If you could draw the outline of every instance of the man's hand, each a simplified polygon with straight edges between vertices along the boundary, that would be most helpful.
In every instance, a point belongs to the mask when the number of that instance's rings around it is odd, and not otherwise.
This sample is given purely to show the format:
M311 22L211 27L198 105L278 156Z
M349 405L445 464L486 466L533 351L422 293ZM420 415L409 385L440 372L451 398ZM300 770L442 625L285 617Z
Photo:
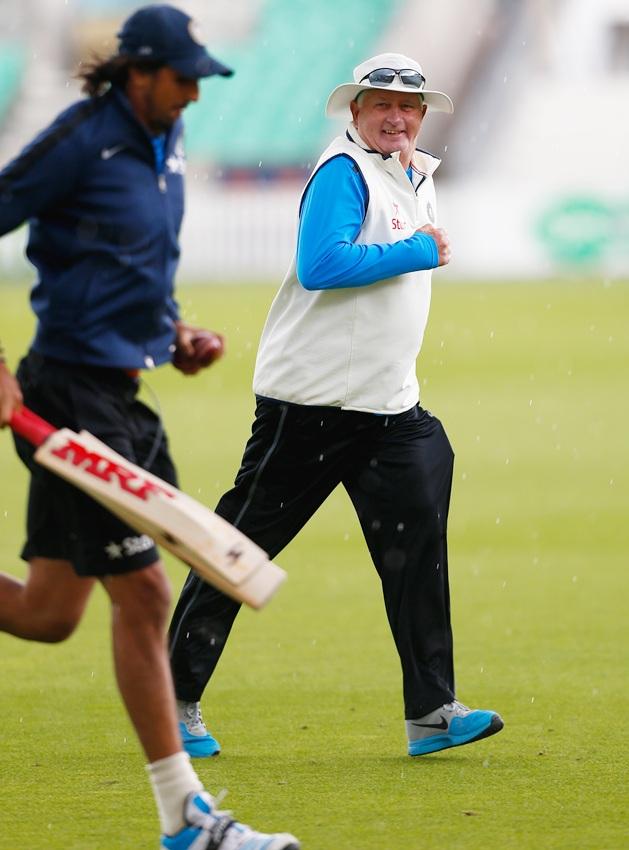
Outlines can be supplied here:
M438 266L442 266L448 264L451 258L451 253L449 237L444 229L435 227L429 224L427 224L415 231L425 233L433 237L437 245L439 260Z
M173 366L186 375L194 375L202 369L207 367L224 355L225 343L223 336L217 333L188 325L183 322L178 322L176 327L177 333L175 351L173 357Z
M9 421L14 410L21 406L23 399L19 385L16 379L7 368L5 363L0 361L0 427L4 427Z

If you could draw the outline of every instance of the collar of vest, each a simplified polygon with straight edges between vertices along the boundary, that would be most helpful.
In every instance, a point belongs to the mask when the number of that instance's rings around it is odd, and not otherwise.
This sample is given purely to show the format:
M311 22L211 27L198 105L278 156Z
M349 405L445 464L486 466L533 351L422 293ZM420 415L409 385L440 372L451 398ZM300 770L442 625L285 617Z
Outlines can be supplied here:
M411 166L414 171L424 176L431 176L441 163L440 158L426 151L419 149L415 149L411 161ZM351 124L347 127L346 134L347 138L367 153L379 158L384 161L391 160L399 160L400 153L397 151L391 154L382 154L375 150L370 148L362 138L353 124Z

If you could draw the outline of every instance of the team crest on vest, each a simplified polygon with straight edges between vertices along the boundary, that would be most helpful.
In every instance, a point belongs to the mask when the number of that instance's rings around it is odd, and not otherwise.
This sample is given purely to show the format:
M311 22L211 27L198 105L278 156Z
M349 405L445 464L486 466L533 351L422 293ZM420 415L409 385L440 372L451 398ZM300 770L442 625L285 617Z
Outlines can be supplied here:
M434 209L430 201L428 201L426 207L426 211L428 218L433 225L435 222L435 216Z

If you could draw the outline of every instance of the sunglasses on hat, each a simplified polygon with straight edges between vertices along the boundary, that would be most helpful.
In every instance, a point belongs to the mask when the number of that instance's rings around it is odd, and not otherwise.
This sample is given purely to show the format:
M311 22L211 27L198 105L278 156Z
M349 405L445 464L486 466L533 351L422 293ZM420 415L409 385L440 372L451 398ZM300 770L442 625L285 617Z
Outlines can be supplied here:
M426 81L424 76L416 70L410 69L403 69L397 70L389 68L380 68L372 71L363 77L358 83L368 80L371 85L379 87L385 87L392 84L396 76L398 76L402 84L411 88L422 89Z

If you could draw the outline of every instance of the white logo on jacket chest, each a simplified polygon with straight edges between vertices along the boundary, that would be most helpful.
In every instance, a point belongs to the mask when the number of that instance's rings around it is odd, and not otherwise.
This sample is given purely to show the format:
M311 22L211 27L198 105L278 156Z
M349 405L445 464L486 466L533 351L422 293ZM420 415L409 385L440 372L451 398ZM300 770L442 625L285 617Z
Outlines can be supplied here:
M174 147L173 153L166 159L166 167L169 172L175 174L184 175L186 171L186 163L185 152L182 139L183 138L179 137Z
M391 226L393 230L405 230L409 227L405 220L401 220L400 217L399 205L393 202L393 215L391 219Z
M100 154L102 159L106 161L110 159L120 152L125 149L126 145L121 144L111 147L102 149Z
M185 158L173 154L166 159L166 167L169 173L184 175L186 171L186 162Z

